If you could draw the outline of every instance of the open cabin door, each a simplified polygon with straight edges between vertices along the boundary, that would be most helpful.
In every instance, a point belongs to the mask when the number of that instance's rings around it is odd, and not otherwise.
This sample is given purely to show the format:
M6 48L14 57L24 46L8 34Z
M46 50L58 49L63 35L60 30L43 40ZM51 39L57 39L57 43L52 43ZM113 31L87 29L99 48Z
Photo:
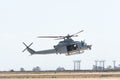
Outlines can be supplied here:
M75 44L71 44L73 45L68 45L67 48L67 52L74 51L72 50L77 50L78 46Z

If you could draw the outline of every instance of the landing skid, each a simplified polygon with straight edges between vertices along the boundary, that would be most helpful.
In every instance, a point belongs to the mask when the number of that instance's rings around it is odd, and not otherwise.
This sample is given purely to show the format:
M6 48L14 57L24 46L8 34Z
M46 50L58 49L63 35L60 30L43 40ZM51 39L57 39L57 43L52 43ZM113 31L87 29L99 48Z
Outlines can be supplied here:
M74 55L77 54L81 54L85 52L83 51L78 51L76 52L70 52L66 53L66 56Z

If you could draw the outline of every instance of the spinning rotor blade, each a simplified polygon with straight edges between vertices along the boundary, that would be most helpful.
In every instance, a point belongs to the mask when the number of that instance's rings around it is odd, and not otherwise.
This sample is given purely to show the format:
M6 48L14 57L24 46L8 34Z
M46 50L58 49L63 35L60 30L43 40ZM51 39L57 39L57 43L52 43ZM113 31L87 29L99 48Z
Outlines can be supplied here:
M74 34L75 35L80 33L84 31L85 30L82 30Z
M60 36L38 36L38 38L58 38L62 36Z
M53 38L62 39L66 36L38 36L38 38Z
M67 36L62 36L60 37L59 37L56 39L55 40L65 39L66 37Z
M82 30L78 32L73 34L73 35L70 36L72 37L78 37L78 35L76 34L78 34L84 31L85 30Z

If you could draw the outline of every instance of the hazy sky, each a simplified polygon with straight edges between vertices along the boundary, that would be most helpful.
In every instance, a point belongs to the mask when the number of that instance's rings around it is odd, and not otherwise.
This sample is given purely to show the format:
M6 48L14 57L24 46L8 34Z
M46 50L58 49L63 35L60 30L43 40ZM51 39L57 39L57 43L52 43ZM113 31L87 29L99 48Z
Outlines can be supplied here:
M20 67L24 67L25 69L30 70L34 67L36 66L40 66L42 70L46 70L53 69L53 70L60 66L65 68L66 69L73 69L73 60L82 60L81 64L81 68L84 69L92 68L93 63L94 65L94 60L106 60L106 66L108 65L112 65L112 60L116 60L118 65L120 62L120 35L119 37L120 31L120 1L118 0L0 0L0 70L8 70L12 69L19 70ZM22 54L22 50L26 47L21 43L24 42L28 44L32 43L31 42L35 43L30 47L35 50L40 50L53 48L53 45L56 45L59 41L60 40L48 39L40 39L36 38L37 36L44 35L65 35L75 33L79 31L84 29L84 32L80 34L78 38L72 38L77 41L84 40L89 44L93 44L92 49L91 51L87 51L83 54L70 56L60 55L52 54L54 55L42 55L28 56L30 55L27 51L23 53Z

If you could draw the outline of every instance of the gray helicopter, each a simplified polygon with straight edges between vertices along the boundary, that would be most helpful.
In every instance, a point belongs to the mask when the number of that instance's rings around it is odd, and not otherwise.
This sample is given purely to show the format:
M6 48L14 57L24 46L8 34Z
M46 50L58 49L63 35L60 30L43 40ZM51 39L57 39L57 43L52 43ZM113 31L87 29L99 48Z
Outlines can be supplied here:
M61 39L63 39L63 41L60 41L56 46L55 44L53 49L42 50L40 51L35 51L29 47L34 43L31 43L28 47L23 41L23 43L26 47L23 51L23 53L26 49L30 54L31 52L31 55L38 54L44 54L42 55L49 54L60 54L71 55L84 53L84 51L89 49L90 50L91 50L91 46L93 45L88 45L84 42L86 41L75 41L70 37L78 37L77 33L78 34L82 32L83 32L83 30L80 31L74 34L70 35L69 34L66 36L38 36L38 38L54 38L58 40Z

